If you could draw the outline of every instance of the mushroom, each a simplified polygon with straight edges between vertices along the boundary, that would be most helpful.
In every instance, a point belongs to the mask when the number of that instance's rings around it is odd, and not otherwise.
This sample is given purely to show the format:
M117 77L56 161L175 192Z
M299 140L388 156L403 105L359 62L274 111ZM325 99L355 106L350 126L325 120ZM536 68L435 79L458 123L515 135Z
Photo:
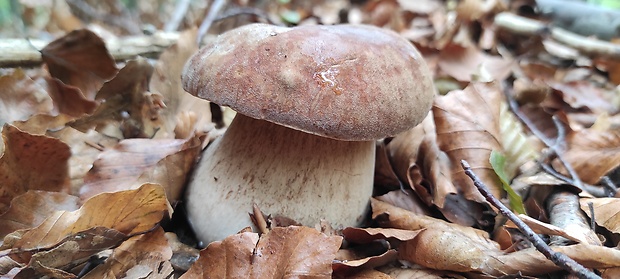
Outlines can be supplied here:
M375 140L391 136L413 127L423 120L430 109L435 92L430 71L419 53L411 43L391 31L372 26L354 25L283 27L264 24L251 24L224 33L191 57L185 67L182 78L185 90L204 99L232 108L237 114L225 133L205 150L187 187L186 202L188 218L199 239L206 243L224 238L252 224L248 215L255 203L266 213L288 217L305 225L314 225L323 218L336 226L359 226L368 211L369 199L372 195L375 157Z

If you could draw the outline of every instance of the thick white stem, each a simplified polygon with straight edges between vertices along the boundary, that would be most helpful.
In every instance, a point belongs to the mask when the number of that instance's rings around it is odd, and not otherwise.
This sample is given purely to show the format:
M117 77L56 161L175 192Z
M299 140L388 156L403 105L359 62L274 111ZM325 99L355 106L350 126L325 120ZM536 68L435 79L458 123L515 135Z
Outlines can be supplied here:
M372 141L356 142L340 141L309 134L264 121L254 119L238 114L224 135L207 148L196 168L187 190L187 207L189 219L199 239L206 243L222 239L252 224L248 214L252 209L252 204L256 203L264 213L289 217L305 225L312 226L322 219L329 220L334 226L358 226L367 212L372 190L374 167L375 145Z

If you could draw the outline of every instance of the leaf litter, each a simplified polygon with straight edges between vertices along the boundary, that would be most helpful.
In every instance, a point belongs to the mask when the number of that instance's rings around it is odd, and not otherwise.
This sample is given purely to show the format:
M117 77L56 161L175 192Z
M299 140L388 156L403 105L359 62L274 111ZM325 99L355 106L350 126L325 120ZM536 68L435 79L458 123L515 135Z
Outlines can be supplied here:
M620 272L617 200L619 137L618 62L576 45L564 46L558 38L539 33L524 35L492 20L502 12L517 15L536 10L532 1L435 1L327 1L315 0L304 3L295 0L261 4L242 2L225 8L232 16L211 27L213 35L264 17L279 24L367 23L394 30L417 45L433 72L438 91L433 108L424 122L409 131L383 141L378 153L374 197L370 197L373 212L365 228L318 229L297 226L273 227L264 233L240 232L221 241L199 245L185 225L181 225L184 186L201 151L222 131L222 111L210 111L215 107L184 92L179 81L184 63L196 50L196 28L208 6L193 3L182 23L178 42L155 59L139 57L116 62L106 48L106 40L134 29L142 23L117 11L109 22L92 13L90 18L74 15L63 5L25 4L24 15L44 6L52 16L46 26L56 39L41 50L43 67L3 69L0 81L0 122L3 126L0 163L0 225L3 238L0 254L0 270L6 278L52 277L57 278L171 278L301 278L491 278L520 275L541 277L567 274L531 247L529 241L486 202L460 167L460 160L467 160L481 180L491 187L494 196L512 204L523 203L522 218L539 233L551 238L551 248L598 272L604 278L616 278ZM141 3L140 17L159 29L171 18ZM506 160L502 163L490 158L501 153ZM118 22L130 22L136 26L120 28ZM528 17L544 21L543 15L532 14ZM110 9L87 1L93 8ZM254 19L240 17L245 13L254 14ZM205 247L198 256L195 248ZM174 261L184 256L183 264Z

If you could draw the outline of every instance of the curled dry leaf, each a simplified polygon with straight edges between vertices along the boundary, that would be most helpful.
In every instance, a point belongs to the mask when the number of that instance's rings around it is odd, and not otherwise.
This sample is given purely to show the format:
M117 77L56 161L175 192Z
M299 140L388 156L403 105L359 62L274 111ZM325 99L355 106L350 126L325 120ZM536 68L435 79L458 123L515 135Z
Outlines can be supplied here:
M463 225L470 226L481 223L483 208L476 203L465 199L452 182L451 167L451 162L446 153L439 149L437 142L435 127L433 121L433 113L429 114L421 124L395 137L388 145L390 155L397 173L401 178L406 180L415 190L416 195L425 202L427 206L435 205L449 221Z
M95 98L103 102L91 115L76 120L69 124L73 127L84 132L92 128L96 128L99 132L108 133L112 131L119 133L110 135L120 138L150 137L156 132L156 128L149 125L151 117L149 111L152 101L148 92L148 82L153 72L153 67L146 58L139 58L128 62L113 79L104 83Z
M438 279L447 278L462 279L466 279L466 277L459 275L455 273L444 271L439 271L430 269L422 268L409 268L389 267L379 269L390 276L389 278L398 279L412 279L416 278L425 279Z
M372 269L365 269L358 273L351 275L345 278L352 279L389 279L394 278L389 275L385 273Z
M230 236L223 240L211 243L206 249L202 250L199 260L180 278L294 278L298 277L319 278L331 278L332 270L331 264L342 241L341 237L333 236L327 236L312 228L293 226L275 228L259 238L258 234L246 232Z
M576 132L572 132L568 135L566 140L568 145L566 152L564 154L564 159L571 164L582 180L587 183L596 184L602 177L612 170L620 166L620 130L599 131L594 129L586 129Z
M98 103L83 96L83 95L77 87L65 84L57 78L45 77L48 85L48 93L54 102L55 108L58 112L74 117L81 117L87 114L91 114L97 107Z
M211 121L211 115L209 102L203 99L198 98L186 92L182 87L180 78L186 61L198 50L196 43L196 29L191 29L182 33L176 44L168 48L159 58L154 70L153 76L150 82L150 87L151 91L161 94L166 107L159 116L160 129L156 135L156 138L186 138L181 135L176 133L177 119L181 114L192 112L195 117L191 123L184 123L185 125L190 124L194 128L188 132L183 134L193 134L194 130L199 133L204 133L209 130Z
M112 149L106 149L94 163L93 167L84 178L85 185L79 190L82 201L102 192L111 192L134 189L144 183L159 183L165 187L169 200L173 202L179 199L188 173L194 164L196 158L201 150L201 140L197 135L186 139L130 139L122 141Z
M41 191L32 191L32 190L14 198L11 202L10 206L6 212L0 216L0 238L4 238L8 234L16 230L32 228L40 224L55 211L73 211L79 208L78 203L78 198L64 193Z
M130 235L145 232L153 228L163 217L168 211L169 205L166 200L164 191L161 186L153 184L145 184L138 189L114 193L105 193L89 199L78 211L56 211L42 223L38 226L24 232L19 239L15 240L10 248L15 252L25 253L53 247L67 237L97 227L102 227L116 230L125 235Z
M116 64L107 49L103 40L94 33L86 29L82 29L73 31L49 44L41 50L42 59L47 66L51 76L61 81L65 84L77 87L86 99L93 100L97 92L104 82L115 76L117 72Z
M12 199L30 190L42 190L54 192L67 192L69 189L68 160L71 155L69 147L64 143L59 140L45 136L33 135L24 132L11 125L6 124L4 127L2 134L5 145L5 151L0 160L0 212L6 211Z
M505 58L487 55L474 46L464 47L455 44L451 44L443 48L439 56L438 66L443 71L457 80L469 82L474 81L481 77L484 81L488 78L499 81L503 80L511 74L514 61Z
M38 84L24 73L21 69L16 69L11 74L2 76L0 78L0 125L20 120L26 120L30 117L36 114L47 113L51 113L53 106L51 99L43 87ZM2 149L0 145L0 154Z
M418 231L404 230L400 229L380 228L360 228L348 227L343 230L342 233L344 237L348 242L359 243L367 243L377 239L385 239L392 238L396 239L400 241L405 241L413 239L418 233Z
M103 264L98 266L83 277L85 279L108 278L119 278L123 277L130 278L166 278L170 278L173 272L173 268L169 261L172 256L172 251L164 234L164 230L160 227L152 231L142 235L135 236L125 241L118 247L114 249L112 254Z
M468 199L483 203L485 200L474 186L470 179L465 174L460 164L460 160L467 160L474 171L489 188L495 197L502 197L502 185L489 162L489 158L492 150L502 150L499 119L502 96L499 86L495 83L473 83L463 90L453 91L444 96L436 96L433 111L439 148L447 154L451 162L451 169L452 181L460 192Z
M592 203L594 210L594 217L597 224L607 229L613 233L620 233L620 198L593 198L591 199L580 199L580 206L583 211L591 218L593 218L589 209L588 203Z
M480 237L473 238L457 228L450 226L445 228L433 227L427 228L423 230L412 240L406 242L399 247L399 257L428 268L439 270L447 270L461 272L477 271L489 258L493 258L502 254L497 245L488 238Z
M371 198L372 216L381 226L413 231L429 228L437 228L441 230L457 230L473 238L489 238L488 233L484 231L451 223L438 219L427 216L419 215L413 213L378 200Z
M337 260L332 266L334 273L337 277L344 277L348 278L347 275L363 269L367 269L382 266L395 261L398 259L398 253L395 249L391 249L379 255L373 256L369 256L361 259L345 260L346 261Z
M31 271L38 275L46 275L52 278L75 278L75 275L64 271L71 267L79 265L87 261L90 257L99 252L116 246L128 237L116 230L102 227L94 227L71 235L59 241L59 243L49 250L45 250L34 253L28 262L26 267L20 271L20 275L25 274L24 277L38 277L30 274ZM18 256L24 256L23 254Z

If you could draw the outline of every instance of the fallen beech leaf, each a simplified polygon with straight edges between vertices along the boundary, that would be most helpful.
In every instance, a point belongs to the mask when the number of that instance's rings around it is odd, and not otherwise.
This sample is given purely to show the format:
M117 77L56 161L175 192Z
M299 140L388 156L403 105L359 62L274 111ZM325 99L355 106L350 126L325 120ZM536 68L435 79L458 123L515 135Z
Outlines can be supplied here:
M182 87L180 77L182 74L185 63L198 49L196 42L197 31L195 28L186 31L181 34L176 44L170 47L162 53L156 65L150 84L151 91L162 95L166 108L162 110L156 121L161 124L161 128L156 135L156 138L183 138L185 137L174 132L177 122L177 117L184 112L193 112L196 117L191 124L193 127L189 134L193 134L195 128L199 134L206 132L211 121L211 115L209 102L203 99L198 98L186 92Z
M13 198L30 190L42 190L56 192L65 192L69 190L68 161L71 154L68 146L59 140L45 136L32 135L21 131L13 126L8 124L4 126L2 134L5 145L5 151L0 160L0 212L4 212Z
M91 128L95 128L101 132L109 125L114 127L121 134L112 136L118 136L119 138L150 137L156 132L156 127L146 127L145 124L149 122L150 116L143 113L145 110L148 111L150 94L147 86L153 72L153 66L144 58L138 58L128 62L118 73L112 80L108 81L102 85L95 98L103 103L92 113L93 114L73 121L69 125L81 131L85 132Z
M460 81L471 81L476 80L476 75L489 75L494 80L501 81L508 77L512 71L514 61L501 57L488 55L479 50L474 46L464 47L454 44L444 47L439 55L438 67L450 76Z
M434 119L436 125L437 141L440 149L447 153L451 161L451 167L452 181L467 199L482 203L486 201L474 186L470 178L466 176L460 164L460 160L467 160L478 177L489 187L492 194L499 198L504 197L501 183L489 163L489 158L492 150L502 150L499 120L502 100L501 91L496 83L473 83L461 91L453 91L444 96L436 96L433 108Z
M568 134L566 139L568 147L564 154L564 158L575 170L584 182L592 184L596 184L602 177L612 170L620 166L620 130L616 129L607 131L599 131L591 129L586 129Z
M446 153L439 149L437 142L433 113L429 114L421 124L407 131L396 136L388 145L390 155L394 163L394 167L399 176L407 181L414 189L417 196L429 206L435 205L447 219L452 222L467 226L471 226L479 224L485 209L476 202L468 201L458 191L452 182L451 163Z
M98 266L82 278L88 279L99 278L119 278L123 277L134 278L145 278L148 274L149 278L170 278L173 272L172 266L169 261L172 256L172 251L164 234L164 230L160 227L155 230L139 236L135 236L123 242L119 247L115 248L112 254L103 264ZM138 273L139 269L142 274Z
M414 231L434 227L446 230L458 230L474 238L482 237L483 238L488 238L488 233L484 231L456 224L450 223L440 219L433 218L428 216L418 215L414 213L391 205L371 197L372 216L381 226Z
M85 97L77 87L65 84L58 79L51 77L46 78L48 84L49 94L53 101L56 109L58 112L74 117L81 117L87 114L91 114L98 107L98 103Z
M32 228L40 224L55 211L71 211L79 209L78 198L64 193L41 191L29 191L14 198L11 202L10 206L6 212L0 216L0 238L4 238L8 234L16 230Z
M441 279L445 278L462 279L466 279L466 277L451 272L434 270L433 269L417 268L405 268L393 267L387 266L389 267L380 268L381 271L384 272L390 276L389 278L398 279L414 279L418 278L425 279Z
M0 125L2 126L6 123L10 123L19 120L25 120L35 114L50 113L53 108L52 100L47 93L44 88L39 85L29 77L20 69L16 69L9 75L0 76ZM0 143L0 154L3 149Z
M119 140L116 138L108 137L91 129L85 133L79 131L71 127L64 127L53 131L47 132L47 134L63 141L71 148L71 156L69 160L69 173L71 181L71 193L78 196L80 190L84 184L84 178L93 166L93 164L100 154L105 150L111 149L118 144Z
M392 277L385 273L372 269L365 269L360 272L346 277L348 279L391 279Z
M585 199L581 198L579 202L582 210L591 218L593 218L589 209L588 203L593 203L594 214L595 220L598 225L603 227L607 229L613 233L620 233L620 198L599 198Z
M161 220L168 210L168 206L163 188L155 184L145 184L138 189L98 195L86 201L80 209L72 212L64 211L56 211L41 224L35 228L27 230L14 244L12 249L16 251L35 251L52 247L68 236L96 227L103 227L117 230L121 233L128 235L144 232L150 230Z
M439 270L447 270L461 272L477 271L488 259L501 255L503 253L498 249L498 245L490 240L481 237L473 238L459 230L451 227L449 229L429 228L423 230L413 239L402 244L399 248L399 258L404 259L428 268Z
M613 106L612 99L616 93L606 92L598 86L596 86L589 81L579 80L580 81L564 82L548 82L550 86L554 89L553 93L559 95L563 101L567 103L572 109L579 109L586 108L596 114L600 114L606 112L614 115L618 110L617 106Z
M419 231L403 230L399 229L379 228L358 228L348 227L343 230L342 233L345 239L350 242L355 243L367 243L377 239L385 239L392 238L396 239L400 241L405 241L413 239L417 235Z
M93 167L84 178L85 185L80 190L80 196L83 201L101 192L112 192L133 189L146 182L164 184L169 201L173 202L179 199L187 176L201 150L201 140L196 136L185 139L130 139L122 141L112 149L106 149L94 163Z
M431 215L429 208L424 204L412 190L395 190L387 193L381 196L374 197L379 200L390 204L407 210L421 215Z
M76 278L74 275L63 270L70 266L76 266L85 262L92 256L99 252L116 246L124 240L127 236L115 230L102 227L96 227L71 235L60 241L58 245L49 250L35 253L30 259L26 269L20 272L29 272L28 269L31 269L38 274L45 275L55 278Z
M223 240L211 243L206 249L202 250L199 260L180 278L295 278L299 277L316 278L331 278L332 270L331 265L337 251L341 244L341 237L333 236L327 236L314 229L306 227L291 226L275 228L259 238L257 234L248 232L234 235Z
M395 249L391 249L380 255L365 257L365 258L356 260L338 261L335 262L332 267L335 275L338 276L344 277L347 275L359 270L373 268L386 265L387 264L393 262L398 259L398 253Z
M60 80L65 84L75 86L79 89L86 99L93 100L95 95L104 82L115 76L117 72L116 64L111 56L108 52L104 42L94 33L86 29L79 29L71 32L49 44L41 50L42 59L47 66L51 76Z

